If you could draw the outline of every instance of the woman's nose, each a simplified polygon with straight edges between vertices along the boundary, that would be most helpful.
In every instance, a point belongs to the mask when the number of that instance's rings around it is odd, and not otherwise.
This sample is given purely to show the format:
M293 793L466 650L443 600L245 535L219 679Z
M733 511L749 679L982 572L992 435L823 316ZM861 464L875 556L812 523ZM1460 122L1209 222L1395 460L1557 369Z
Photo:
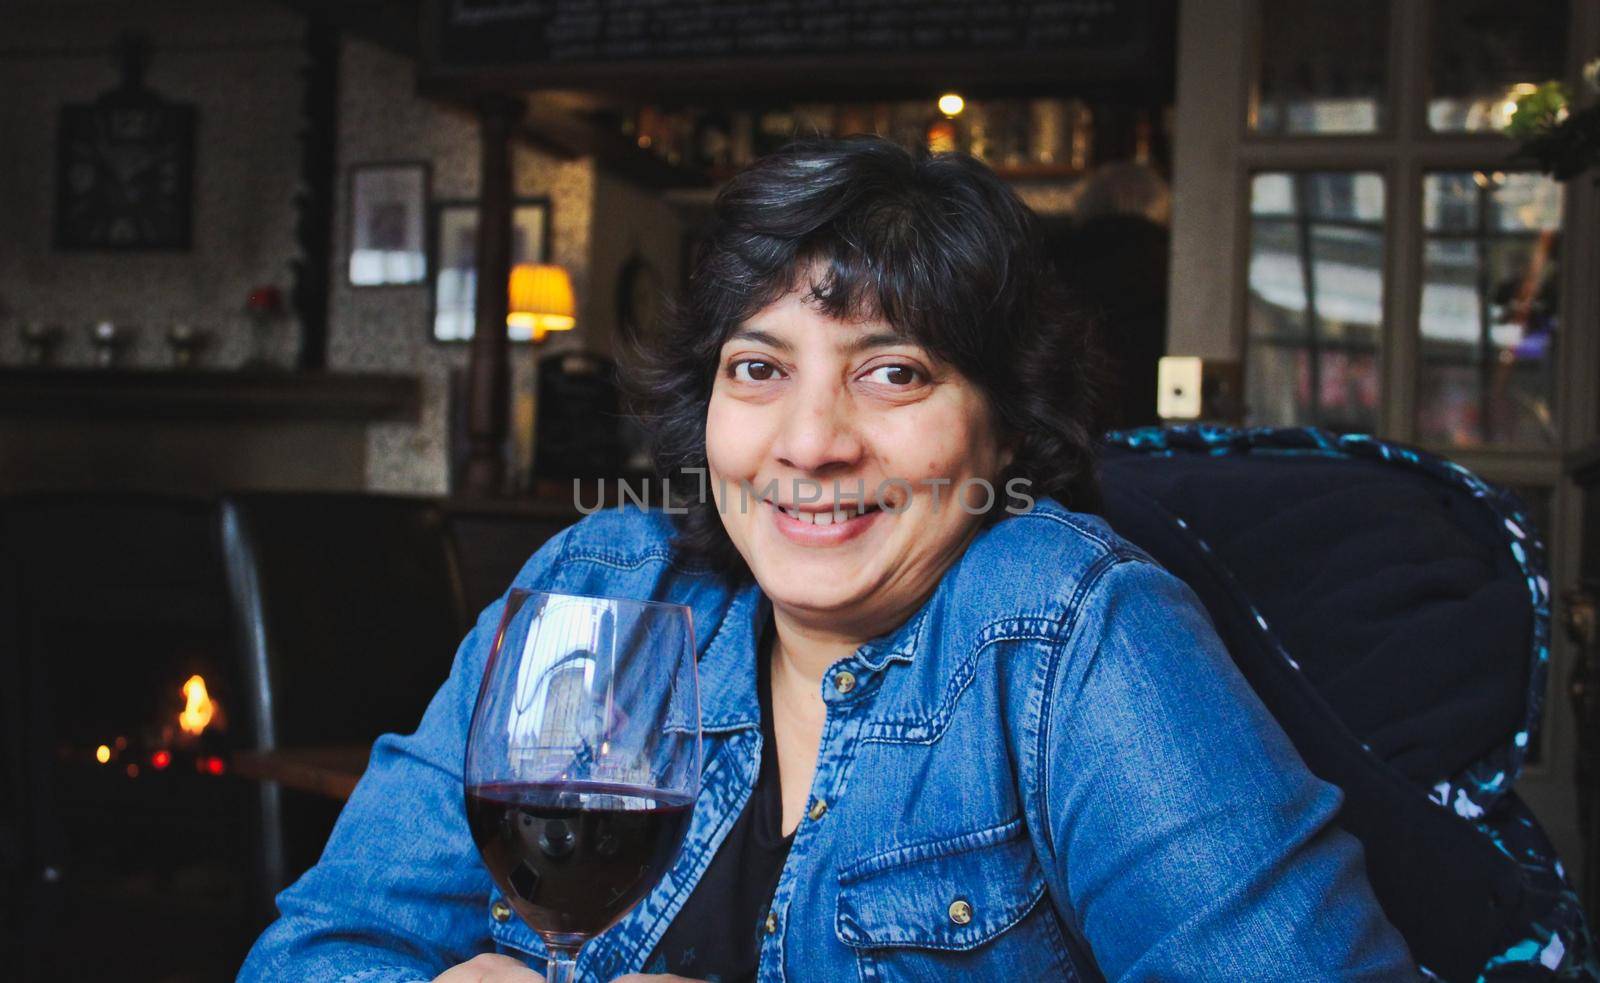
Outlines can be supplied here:
M824 471L833 466L849 466L860 460L862 448L848 394L836 387L817 385L798 389L787 405L774 451L780 462L799 471L810 472Z

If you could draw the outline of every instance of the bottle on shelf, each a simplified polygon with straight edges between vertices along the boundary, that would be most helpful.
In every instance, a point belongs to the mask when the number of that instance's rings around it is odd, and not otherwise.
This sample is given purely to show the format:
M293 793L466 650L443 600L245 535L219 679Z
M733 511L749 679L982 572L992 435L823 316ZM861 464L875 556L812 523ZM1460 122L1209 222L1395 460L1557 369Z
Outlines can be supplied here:
M1041 98L1030 101L1027 108L1029 121L1030 162L1037 165L1050 166L1066 162L1068 143L1067 108L1060 99Z
M1090 107L1081 100L1073 100L1070 113L1071 125L1070 150L1067 162L1074 171L1083 172L1087 171L1093 161L1094 149L1094 116Z

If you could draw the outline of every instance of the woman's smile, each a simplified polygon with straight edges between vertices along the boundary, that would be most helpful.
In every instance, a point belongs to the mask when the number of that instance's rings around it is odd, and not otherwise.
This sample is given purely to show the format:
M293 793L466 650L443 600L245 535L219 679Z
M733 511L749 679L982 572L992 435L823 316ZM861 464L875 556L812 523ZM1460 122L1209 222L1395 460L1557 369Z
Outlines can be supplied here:
M856 539L872 528L883 516L883 510L871 503L841 503L837 506L821 506L785 507L768 500L762 500L762 504L771 515L774 528L793 544L810 548L836 546Z

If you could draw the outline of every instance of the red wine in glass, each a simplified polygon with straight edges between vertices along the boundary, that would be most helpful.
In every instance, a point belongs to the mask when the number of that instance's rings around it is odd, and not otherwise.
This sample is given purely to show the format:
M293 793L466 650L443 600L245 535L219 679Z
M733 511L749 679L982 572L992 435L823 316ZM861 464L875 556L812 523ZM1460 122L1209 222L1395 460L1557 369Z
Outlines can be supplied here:
M544 972L548 983L571 983L582 943L612 927L647 896L678 857L700 788L701 740L694 639L689 608L666 603L512 590L489 654L468 735L463 781L470 830L490 876L520 918L542 937L549 954Z
M608 929L652 888L677 856L691 816L692 801L686 796L635 787L589 783L506 782L469 787L466 794L467 813L474 841L496 882L509 886L506 899L526 923L544 936L582 941Z

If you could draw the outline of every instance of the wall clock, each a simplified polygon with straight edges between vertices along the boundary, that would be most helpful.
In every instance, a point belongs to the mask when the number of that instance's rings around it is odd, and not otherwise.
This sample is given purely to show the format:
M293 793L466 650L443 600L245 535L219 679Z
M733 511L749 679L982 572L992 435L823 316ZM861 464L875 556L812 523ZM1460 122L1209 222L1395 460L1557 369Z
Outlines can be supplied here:
M130 57L122 86L101 96L93 105L64 105L59 118L55 236L57 248L68 250L93 249L188 249L191 244L191 193L193 176L195 113L194 106L168 102L142 84L139 59Z

